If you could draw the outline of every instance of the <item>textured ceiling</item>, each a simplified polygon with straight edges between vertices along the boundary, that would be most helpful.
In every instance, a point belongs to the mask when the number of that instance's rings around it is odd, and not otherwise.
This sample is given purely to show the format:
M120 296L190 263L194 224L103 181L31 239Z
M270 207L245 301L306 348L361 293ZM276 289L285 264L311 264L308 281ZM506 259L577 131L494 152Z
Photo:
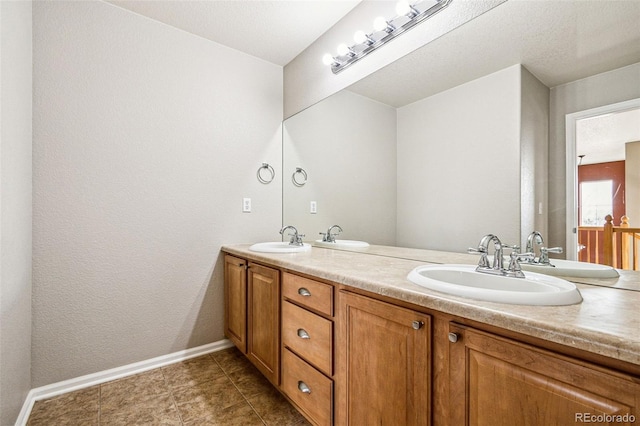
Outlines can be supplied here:
M585 155L581 164L589 164L625 160L625 143L630 142L640 141L640 109L628 111L580 120L576 124L576 149L577 155Z
M515 64L521 63L549 88L640 61L640 0L607 1L555 0L509 0L462 26L351 86L350 90L392 106L399 107Z
M278 65L284 66L318 38L358 4L362 0L175 0L108 0L108 2L123 8L197 35Z

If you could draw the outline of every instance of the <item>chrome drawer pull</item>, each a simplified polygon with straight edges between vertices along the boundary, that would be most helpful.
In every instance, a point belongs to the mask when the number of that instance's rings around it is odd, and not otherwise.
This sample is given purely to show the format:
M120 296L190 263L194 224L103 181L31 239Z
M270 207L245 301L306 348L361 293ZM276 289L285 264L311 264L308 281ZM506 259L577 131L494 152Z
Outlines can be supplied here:
M298 381L298 389L303 393L309 394L311 393L311 389L303 382L302 381Z
M311 292L307 289L303 287L302 287L298 289L298 294L302 296L307 297L311 296Z
M298 329L297 332L298 337L302 338L303 339L310 339L310 335L303 329Z

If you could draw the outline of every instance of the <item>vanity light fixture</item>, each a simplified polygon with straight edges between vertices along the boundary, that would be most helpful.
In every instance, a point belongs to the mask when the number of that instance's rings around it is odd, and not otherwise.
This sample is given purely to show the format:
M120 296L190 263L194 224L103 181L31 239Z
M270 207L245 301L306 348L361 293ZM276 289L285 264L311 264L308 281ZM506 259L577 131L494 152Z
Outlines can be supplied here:
M350 46L343 44L339 45L337 51L337 57L327 53L322 58L324 64L331 67L332 72L336 74L357 61L416 25L432 16L449 5L452 0L420 0L412 4L405 0L401 0L396 7L397 16L389 20L383 17L376 18L373 25L374 31L368 34L363 31L357 31L354 36L355 45Z

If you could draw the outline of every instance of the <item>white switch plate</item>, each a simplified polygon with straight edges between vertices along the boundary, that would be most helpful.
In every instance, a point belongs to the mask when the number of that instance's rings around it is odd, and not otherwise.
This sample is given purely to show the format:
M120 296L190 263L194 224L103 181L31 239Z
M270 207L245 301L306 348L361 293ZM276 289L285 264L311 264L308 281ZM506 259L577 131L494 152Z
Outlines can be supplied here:
M243 204L242 211L246 213L250 213L251 211L251 198L243 198Z
M311 201L310 204L310 213L312 214L316 214L317 212L317 202L315 201Z

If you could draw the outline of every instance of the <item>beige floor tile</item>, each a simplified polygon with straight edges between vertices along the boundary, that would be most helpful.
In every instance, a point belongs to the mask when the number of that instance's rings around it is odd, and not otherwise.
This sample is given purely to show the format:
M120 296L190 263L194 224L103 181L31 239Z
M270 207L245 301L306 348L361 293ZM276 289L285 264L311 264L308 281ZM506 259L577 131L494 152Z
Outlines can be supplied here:
M252 366L251 362L235 347L213 353L212 356L214 359L227 374L234 371Z
M46 400L36 402L32 410L29 420L29 425L73 424L97 424L99 409L100 389L98 385L90 388L80 390L68 393Z
M185 423L185 426L261 426L265 425L248 403L244 402L239 404L229 407L216 410L205 417Z
M172 392L182 419L184 423L204 418L213 413L214 414L223 409L245 402L245 399L226 376L221 376L210 381L193 386L177 389Z
M201 383L206 382L225 375L219 366L210 355L203 356L167 366L161 369L164 375L168 385L172 388L176 388L192 386Z
M249 403L268 426L288 426L309 425L308 421L275 389L269 392L256 395L248 398Z
M134 404L128 404L118 409L100 413L100 425L121 426L146 425L182 425L182 423L172 397L168 394L148 397L145 402Z
M252 365L250 365L242 369L231 371L228 375L231 380L241 393L247 398L258 394L272 391L274 388L272 384L259 372L257 368Z
M149 400L159 395L167 395L170 391L160 370L156 369L129 377L106 383L101 385L101 396L100 405L101 413L119 409L125 406L145 403Z

